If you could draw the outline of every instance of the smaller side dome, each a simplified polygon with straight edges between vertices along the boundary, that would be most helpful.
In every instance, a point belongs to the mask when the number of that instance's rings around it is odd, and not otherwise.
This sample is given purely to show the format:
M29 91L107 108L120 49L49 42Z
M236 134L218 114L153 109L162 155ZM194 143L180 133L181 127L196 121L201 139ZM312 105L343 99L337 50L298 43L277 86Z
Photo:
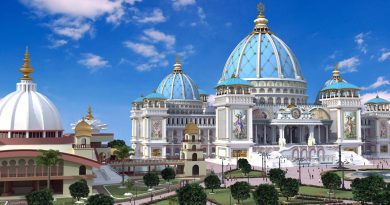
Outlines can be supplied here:
M76 125L75 130L75 135L76 137L83 136L87 136L92 137L92 129L90 125L83 119L84 120L82 120Z
M340 74L339 67L339 63L335 64L335 65L333 70L331 79L327 81L321 91L336 90L348 89L355 90L359 90L361 89L357 86L347 82L347 81L344 80Z
M240 78L238 78L233 75L232 77L223 81L219 83L218 83L216 87L225 86L240 85L244 86L253 87L253 85L249 82Z
M188 123L186 126L184 132L185 130L185 134L190 134L188 135L197 134L199 133L199 129L197 125L196 124L191 122L192 123Z
M133 101L133 103L142 103L144 100L144 96L143 98L142 96L138 98Z
M365 104L390 104L390 101L387 100L379 97L379 95L376 96L376 97L366 102Z
M165 96L159 93L154 92L152 93L151 93L144 97L144 99L163 99L163 100L167 99Z

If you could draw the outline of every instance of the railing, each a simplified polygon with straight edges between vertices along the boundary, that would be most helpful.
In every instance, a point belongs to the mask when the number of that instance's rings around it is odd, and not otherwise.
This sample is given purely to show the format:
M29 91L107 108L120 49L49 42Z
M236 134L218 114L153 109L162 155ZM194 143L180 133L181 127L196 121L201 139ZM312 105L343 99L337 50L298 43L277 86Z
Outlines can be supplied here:
M82 144L74 144L71 146L75 149L83 149L98 148L108 148L108 145L102 144L104 145L98 145Z
M187 140L183 139L182 142L203 142L200 140Z
M44 176L48 176L47 168L46 167L28 166L23 167L17 166L11 166L9 167L1 167L0 170L0 178L15 177L33 177ZM51 167L51 176L63 176L63 167L61 166Z

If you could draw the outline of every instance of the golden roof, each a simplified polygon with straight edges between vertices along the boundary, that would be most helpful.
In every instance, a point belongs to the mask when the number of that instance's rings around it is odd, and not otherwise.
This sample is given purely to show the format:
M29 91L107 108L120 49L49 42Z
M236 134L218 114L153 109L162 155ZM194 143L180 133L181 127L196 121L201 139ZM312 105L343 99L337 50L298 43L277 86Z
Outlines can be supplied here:
M88 110L86 118L88 120L93 120L94 118L92 114L92 109L90 105L88 108Z
M75 135L76 137L81 136L87 136L92 137L92 129L90 125L86 122L85 121L83 117L82 121L79 122L75 127Z
M191 122L192 123L188 123L186 126L184 132L185 130L185 134L191 134L189 135L193 134L197 134L199 133L199 129L197 125L196 124Z
M30 61L28 49L26 46L25 56L24 54L25 58L24 56L24 62L23 66L19 69L22 74L23 72L23 77L20 78L20 80L32 80L34 79L29 76L34 70L33 68L30 64Z
M179 55L176 55L176 60L174 66L173 72L177 72L181 73L182 71L182 66L181 64Z

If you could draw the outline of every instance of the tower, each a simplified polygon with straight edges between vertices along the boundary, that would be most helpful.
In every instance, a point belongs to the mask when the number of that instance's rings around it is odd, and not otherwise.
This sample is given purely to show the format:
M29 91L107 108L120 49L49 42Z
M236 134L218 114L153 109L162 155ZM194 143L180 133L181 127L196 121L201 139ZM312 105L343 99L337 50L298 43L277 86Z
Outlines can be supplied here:
M331 128L331 132L336 134L337 139L336 143L342 146L344 151L353 151L360 155L362 142L361 137L361 104L359 92L360 88L344 80L341 75L337 64L335 64L331 79L328 81L322 89L320 95L320 102L329 109L331 118L333 121Z
M255 104L253 102L253 98L250 93L250 89L252 86L249 82L236 77L233 75L230 79L224 80L217 85L217 96L215 97L216 115L216 121L217 127L216 134L217 138L215 142L216 146L216 155L221 158L250 158L250 154L252 151L253 142L252 125L252 108Z
M185 135L183 140L182 147L180 155L180 160L185 160L184 169L184 176L206 176L206 166L203 155L203 151L201 148L201 139L199 135L199 129L197 125L193 123L188 123L184 129Z

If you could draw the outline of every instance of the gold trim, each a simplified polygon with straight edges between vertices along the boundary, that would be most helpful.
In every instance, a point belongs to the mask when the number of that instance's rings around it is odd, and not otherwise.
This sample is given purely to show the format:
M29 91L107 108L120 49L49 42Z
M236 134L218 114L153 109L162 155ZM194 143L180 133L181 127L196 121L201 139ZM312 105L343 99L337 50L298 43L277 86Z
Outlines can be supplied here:
M32 80L34 79L30 77L30 74L33 73L34 69L33 68L30 64L30 60L31 61L29 57L28 47L26 47L26 50L24 56L24 63L22 67L19 70L23 75L24 76L19 79L22 80Z

